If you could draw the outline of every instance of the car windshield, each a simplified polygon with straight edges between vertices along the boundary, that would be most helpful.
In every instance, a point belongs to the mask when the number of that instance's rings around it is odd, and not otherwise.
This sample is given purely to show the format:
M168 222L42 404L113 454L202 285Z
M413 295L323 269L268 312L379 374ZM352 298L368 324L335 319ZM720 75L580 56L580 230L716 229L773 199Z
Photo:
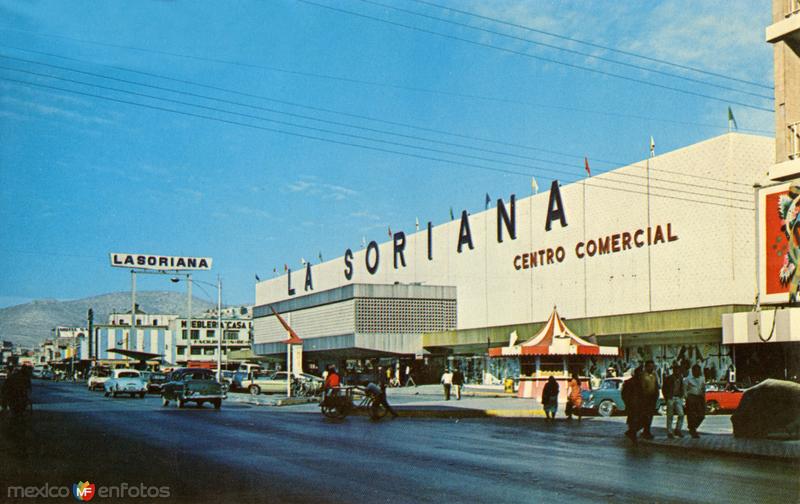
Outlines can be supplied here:
M96 369L91 373L95 376L100 377L106 377L110 376L110 371L107 369L99 368L101 369Z
M599 390L617 390L619 387L620 382L616 380L607 380L602 382L599 388Z
M153 380L161 380L165 379L166 375L162 373L153 373L150 375L150 379Z
M128 371L124 372L120 372L118 375L119 378L137 378L140 376L139 373L131 371Z

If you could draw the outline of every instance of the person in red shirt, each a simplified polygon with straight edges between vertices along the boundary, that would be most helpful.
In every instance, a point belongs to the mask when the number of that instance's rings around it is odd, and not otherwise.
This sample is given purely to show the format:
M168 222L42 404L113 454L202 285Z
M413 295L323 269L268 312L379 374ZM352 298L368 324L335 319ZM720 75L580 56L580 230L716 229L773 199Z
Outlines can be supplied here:
M324 389L327 390L337 387L339 387L341 382L340 377L335 367L331 365L328 368L328 373L324 383Z

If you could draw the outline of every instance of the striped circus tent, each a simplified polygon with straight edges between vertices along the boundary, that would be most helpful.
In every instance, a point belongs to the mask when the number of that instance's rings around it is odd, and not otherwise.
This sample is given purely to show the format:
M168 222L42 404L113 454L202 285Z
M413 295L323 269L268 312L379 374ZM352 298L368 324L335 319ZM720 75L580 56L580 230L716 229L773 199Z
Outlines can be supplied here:
M552 313L544 327L531 339L518 345L514 345L516 333L512 333L509 345L504 347L489 348L489 357L514 357L530 355L593 355L618 356L618 348L611 346L600 346L587 341L574 334L565 324L559 315L554 305Z

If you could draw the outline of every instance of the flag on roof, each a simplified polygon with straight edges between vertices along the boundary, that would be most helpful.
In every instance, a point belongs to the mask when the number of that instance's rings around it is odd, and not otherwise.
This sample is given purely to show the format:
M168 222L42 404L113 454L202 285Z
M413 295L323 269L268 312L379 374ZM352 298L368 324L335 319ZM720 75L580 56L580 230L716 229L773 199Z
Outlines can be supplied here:
M318 257L321 263L322 261L323 263L323 257L321 251L318 253Z
M258 275L256 273L255 275L255 279L258 283L260 280L260 279Z
M416 218L415 219L415 226L417 231L419 231L420 224L419 221L418 217Z
M538 184L535 178L533 177L532 176L531 183L531 187L534 194L537 194L539 189Z
M490 205L491 199L487 192L485 196L485 209L488 209L489 203Z
M591 172L590 167L588 161L588 157L586 157L584 158L585 164L585 171L587 172L588 176L591 176Z
M653 137L654 136L650 136L650 154L652 158L654 155L655 143Z
M390 239L394 236L393 235L390 225L388 228L388 235Z
M732 110L730 106L727 108L728 114L729 132L731 129L731 125L736 129L738 130L738 126L736 122L735 118L732 112Z
M284 271L287 272L289 268L288 269L288 264L285 263L284 266Z
M452 206L451 206L449 210L450 210L450 219L453 220L454 220L454 214Z

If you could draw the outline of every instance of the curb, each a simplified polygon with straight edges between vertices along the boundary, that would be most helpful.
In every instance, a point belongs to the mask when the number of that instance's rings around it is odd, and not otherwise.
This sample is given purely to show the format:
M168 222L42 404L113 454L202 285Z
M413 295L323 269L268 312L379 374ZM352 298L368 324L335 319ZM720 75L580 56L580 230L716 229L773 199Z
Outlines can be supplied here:
M733 449L729 449L704 445L688 445L673 443L662 441L639 439L639 444L675 450L689 451L693 451L727 456L774 460L792 462L796 462L800 461L800 457L793 456L788 453L761 453L750 451L738 451Z

